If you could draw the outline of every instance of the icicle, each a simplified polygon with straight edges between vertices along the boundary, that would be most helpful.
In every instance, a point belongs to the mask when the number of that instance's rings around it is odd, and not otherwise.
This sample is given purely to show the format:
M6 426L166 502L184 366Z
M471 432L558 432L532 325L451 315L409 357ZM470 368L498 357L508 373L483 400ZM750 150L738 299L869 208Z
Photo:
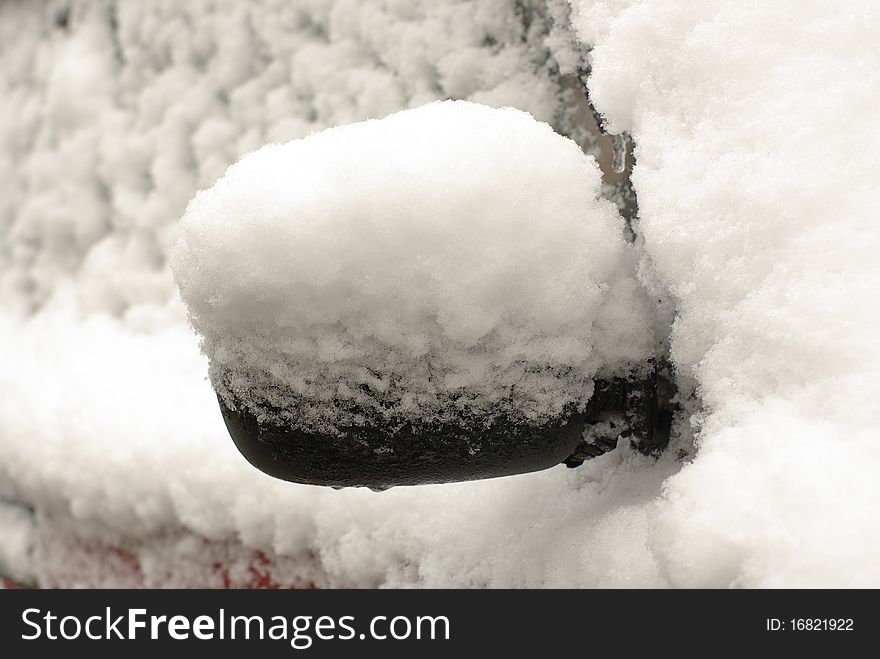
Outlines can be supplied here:
M613 152L612 153L612 168L615 173L623 173L626 169L626 149L627 137L623 134L611 134Z

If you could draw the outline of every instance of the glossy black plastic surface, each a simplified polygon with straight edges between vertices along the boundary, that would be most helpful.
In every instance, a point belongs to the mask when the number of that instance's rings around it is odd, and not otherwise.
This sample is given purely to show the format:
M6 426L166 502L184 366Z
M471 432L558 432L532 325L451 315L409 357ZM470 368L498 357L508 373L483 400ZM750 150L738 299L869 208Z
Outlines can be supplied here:
M260 422L249 412L230 409L220 398L220 405L226 425L237 447L249 462L271 476L294 482L337 487L360 486L381 489L397 486L481 479L540 470L559 464L571 455L582 436L585 420L582 414L575 413L560 421L542 426L515 423L503 418L477 431L453 424L433 424L416 429L404 427L392 433L383 428L369 427L350 428L341 436L305 432L287 427Z

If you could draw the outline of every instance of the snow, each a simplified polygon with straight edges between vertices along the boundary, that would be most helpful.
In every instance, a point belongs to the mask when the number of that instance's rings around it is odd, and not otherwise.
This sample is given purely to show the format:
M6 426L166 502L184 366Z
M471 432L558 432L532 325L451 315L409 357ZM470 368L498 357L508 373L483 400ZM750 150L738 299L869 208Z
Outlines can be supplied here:
M545 47L546 30L536 18L527 29L513 2L431 2L70 3L69 19L58 21L66 2L4 3L0 9L0 173L0 343L4 366L0 373L0 495L34 506L33 552L23 554L7 520L0 541L6 555L27 558L23 571L45 585L223 585L212 565L219 561L241 577L253 552L272 557L275 581L325 586L434 585L629 585L660 582L646 544L647 516L639 505L655 496L666 475L679 467L673 460L658 464L627 451L600 459L591 467L440 487L404 488L383 493L328 490L273 481L244 462L227 435L199 348L176 293L167 258L180 235L178 221L197 189L209 187L242 155L262 146L456 95L496 107L512 105L556 126L565 124L565 101ZM595 336L619 336L617 344L603 347L610 367L644 344L643 323L622 323L644 296L631 275L636 256L622 246L619 267L610 272L604 296L634 301L608 308L594 318ZM585 179L576 185L591 210L595 183Z
M22 505L0 498L0 527L4 533L0 544L0 575L17 583L31 583L34 578L32 554L34 542L33 538L34 528L32 512Z
M213 187L195 196L182 219L182 235L171 265L210 364L213 387L230 403L293 427L330 434L373 418L384 426L476 420L480 425L496 417L540 425L584 407L592 392L592 377L619 349L621 336L633 336L627 357L636 365L651 355L646 312L609 285L619 272L626 250L622 220L611 202L600 198L600 168L571 141L522 111L446 100L386 117L327 130L281 145L271 144L239 160ZM597 321L613 315L615 323Z
M561 121L564 105L544 47L542 21L533 20L527 28L509 0L463 1L260 0L252 2L197 0L191 2L118 0L111 2L38 0L3 4L0 25L0 93L4 100L0 112L0 299L6 309L30 312L49 304L61 289L72 289L85 313L106 312L141 324L145 307L154 310L174 302L177 293L165 260L177 239L177 221L196 190L210 186L236 159L270 141L285 142L331 126L354 122L449 97L466 98L494 106L514 105L547 122Z
M109 564L78 548L94 542L123 547L138 559L149 586L210 582L199 556L247 571L242 552L265 551L291 579L323 586L880 586L877 421L878 343L876 190L880 189L876 124L878 25L874 3L859 0L842 6L797 2L618 0L577 2L573 14L582 45L591 47L591 97L612 130L633 135L637 160L632 176L639 198L637 251L626 247L606 296L645 294L628 273L636 268L648 290L675 303L671 345L684 412L676 419L674 447L657 462L621 448L582 466L472 483L370 491L335 491L274 481L244 463L229 439L167 262L187 202L244 154L264 145L455 96L494 106L512 105L561 130L567 123L556 67L571 73L579 53L562 24L548 32L534 15L526 28L514 2L119 2L71 2L68 21L58 20L67 2L19 2L0 5L0 332L0 497L34 506L34 528L23 508L3 509L0 556L8 569L46 585L119 584ZM681 463L691 423L697 432L697 455ZM620 304L594 320L610 336ZM89 563L92 577L78 583L74 567ZM632 338L621 335L616 359L624 360ZM561 21L567 12L556 2L550 12Z
M36 571L40 583L68 585L129 583L109 580L117 568L92 565L81 547L94 543L133 548L144 569L148 586L199 584L219 549L202 549L204 540L258 549L282 558L283 575L323 586L506 586L637 585L663 583L645 543L650 519L644 506L657 495L664 478L679 467L672 458L657 463L632 451L614 452L573 471L561 466L548 471L487 481L393 489L383 493L301 486L272 479L245 463L228 437L192 334L183 326L144 336L122 331L118 320L94 318L73 327L55 327L51 318L33 320L26 333L3 325L0 339L17 341L8 369L0 370L0 389L16 393L0 400L4 460L0 482L15 489L3 494L32 502L38 511ZM179 564L192 566L192 573L175 573ZM211 557L207 565L197 557L202 553ZM223 559L237 561L236 550ZM65 343L56 341L64 330Z
M658 560L674 583L686 586L856 586L880 583L880 520L871 508L880 493L875 475L880 465L877 406L880 389L880 307L874 302L880 278L877 214L880 156L875 109L880 90L876 44L880 31L876 2L855 2L833 7L818 3L689 2L687 10L672 2L580 3L576 23L582 39L592 44L590 89L611 130L631 132L638 147L633 180L639 196L640 229L650 266L674 297L677 312L672 334L672 355L684 381L692 377L704 405L696 460L666 484L653 546Z

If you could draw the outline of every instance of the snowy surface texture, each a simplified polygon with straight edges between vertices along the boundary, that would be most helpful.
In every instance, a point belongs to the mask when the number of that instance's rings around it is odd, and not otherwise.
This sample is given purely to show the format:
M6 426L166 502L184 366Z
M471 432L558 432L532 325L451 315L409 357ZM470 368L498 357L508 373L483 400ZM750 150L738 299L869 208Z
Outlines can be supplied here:
M598 166L571 141L522 111L446 100L371 121L331 129L282 145L269 145L245 157L210 189L196 196L182 219L182 235L171 264L211 365L213 386L231 403L289 426L326 434L369 423L391 428L404 424L447 423L482 426L497 417L538 426L583 408L592 393L592 374L629 351L635 364L650 355L645 317L630 295L622 299L610 285L617 278L626 249L622 220L611 202L598 198L601 180Z
M2 536L0 543L0 578L4 577L19 583L32 583L36 575L32 572L34 568L33 554L34 538L34 526L32 511L17 502L13 502L0 498L0 532Z
M6 308L30 311L49 305L62 294L74 295L83 310L110 312L135 329L152 328L162 319L157 311L177 295L164 259L177 238L177 220L195 191L210 185L242 155L272 141L284 142L327 127L377 117L442 98L464 98L495 106L516 106L551 124L562 120L563 102L552 74L555 65L543 43L547 25L513 0L398 0L261 0L242 2L235 0L162 0L4 2L0 10L0 271L0 298Z
M215 560L247 572L247 548L274 557L281 581L303 581L321 586L435 585L513 586L658 584L659 577L646 545L648 515L639 505L653 498L675 462L656 464L628 453L609 455L588 468L437 487L401 488L381 494L360 490L334 491L274 481L244 462L227 435L195 336L188 329L167 262L187 202L199 188L209 187L242 155L272 141L285 142L334 125L364 120L451 96L526 110L538 120L564 124L564 100L547 47L547 24L511 0L398 2L173 2L122 0L115 2L8 2L0 5L0 191L0 278L3 282L0 321L0 496L26 501L35 507L34 552L22 552L20 514L0 532L5 556L34 561L15 572L48 585L126 585L126 566L137 560L146 585L226 584L210 568ZM631 276L610 283L619 295L639 297ZM127 547L127 551L96 551L94 547Z
M215 543L240 544L289 558L287 569L320 586L540 586L661 584L662 580L647 546L650 505L665 477L678 467L672 460L654 461L628 451L609 454L573 471L562 466L543 472L487 481L392 489L381 494L362 489L335 490L276 481L246 464L227 435L194 338L184 326L148 335L120 331L116 321L93 317L62 332L50 319L31 321L26 332L0 324L0 346L16 341L7 369L0 369L0 389L13 394L0 398L3 451L1 482L41 510L36 572L41 583L109 583L106 566L92 564L86 580L67 543L57 547L58 535L85 537L83 541L134 545L150 586L201 583L199 573L171 578L167 572L183 561L198 567L202 544L178 535L181 529Z
M274 481L245 464L226 435L196 342L177 303L167 259L186 201L258 146L452 96L519 108L555 125L562 106L545 42L571 71L575 55L563 30L548 34L511 2L119 2L7 2L0 5L0 309L0 496L28 501L37 511L37 530L29 530L21 509L4 519L3 560L35 560L15 569L44 583L71 583L76 561L90 564L94 574L83 582L108 584L109 561L69 549L92 541L125 546L139 559L149 585L179 584L201 578L169 574L168 565L190 565L231 545L282 557L285 571L316 585L539 586L747 586L880 585L877 409L878 385L876 195L880 186L876 121L879 20L872 4L621 1L576 3L576 23L583 42L592 46L592 96L614 130L629 130L636 140L643 278L672 292L678 309L671 345L683 382L694 382L704 403L696 458L681 470L673 450L657 463L621 449L570 471L565 468L489 481L373 492L325 490Z
M880 494L880 443L877 399L880 394L880 304L876 303L880 279L880 224L880 133L877 128L880 9L874 1L834 5L790 1L769 3L733 1L580 3L577 24L583 41L594 44L590 89L611 130L631 131L638 148L633 178L639 197L641 229L651 266L674 295L677 311L672 337L672 354L680 373L694 377L705 409L696 461L667 483L654 534L655 556L672 582L680 585L811 586L880 584L880 518L874 508Z

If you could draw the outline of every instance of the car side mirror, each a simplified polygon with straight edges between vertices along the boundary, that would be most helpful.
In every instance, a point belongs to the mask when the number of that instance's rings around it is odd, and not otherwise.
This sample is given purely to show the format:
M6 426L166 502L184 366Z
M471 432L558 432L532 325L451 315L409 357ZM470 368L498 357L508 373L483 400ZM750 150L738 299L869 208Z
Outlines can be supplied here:
M621 218L612 204L599 196L601 177L597 164L569 140L524 112L450 100L323 132L283 145L270 145L245 157L210 189L197 194L186 211L172 265L193 326L200 335L223 416L235 444L251 463L272 476L301 483L375 488L486 478L539 470L565 462L573 466L614 446L622 435L649 446L656 406L651 338L635 282Z

